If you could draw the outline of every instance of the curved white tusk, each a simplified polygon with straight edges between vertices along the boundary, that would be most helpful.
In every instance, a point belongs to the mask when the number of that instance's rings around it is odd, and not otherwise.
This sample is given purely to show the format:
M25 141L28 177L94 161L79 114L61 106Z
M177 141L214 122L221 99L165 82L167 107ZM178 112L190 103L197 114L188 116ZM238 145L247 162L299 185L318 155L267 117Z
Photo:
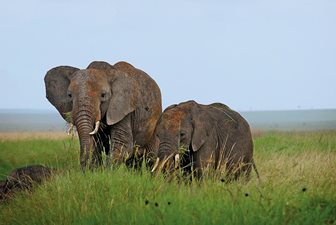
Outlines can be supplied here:
M159 162L160 160L158 156L157 159L152 170L151 171L151 172L155 172L155 171L157 168L159 164Z
M70 125L68 129L67 130L67 134L70 135L73 131L74 126L71 122L69 125Z
M168 161L168 160L174 156L174 154L172 154L170 155L164 159L160 166L160 170L163 168Z
M97 121L95 124L95 129L90 133L88 134L92 135L96 134L98 131L100 125L100 121Z
M175 169L177 169L180 165L180 158L179 154L176 154L175 157Z

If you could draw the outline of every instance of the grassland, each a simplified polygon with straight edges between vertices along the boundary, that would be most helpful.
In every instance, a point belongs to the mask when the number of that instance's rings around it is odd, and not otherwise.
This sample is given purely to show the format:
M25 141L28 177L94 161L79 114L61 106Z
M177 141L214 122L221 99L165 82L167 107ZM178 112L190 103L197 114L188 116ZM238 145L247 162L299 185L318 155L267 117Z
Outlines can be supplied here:
M324 132L259 133L254 136L255 152L255 160L261 176L261 182L257 181L255 173L247 184L240 182L229 184L222 183L219 179L206 179L199 182L195 182L190 185L173 181L168 183L161 177L153 177L145 170L138 172L130 171L122 167L117 169L104 169L99 171L83 173L79 170L78 161L78 144L76 138L53 138L37 135L32 138L0 138L0 180L14 168L31 164L41 164L64 169L64 173L56 176L42 185L35 188L33 192L22 192L9 201L0 205L0 224L188 224L336 224L336 131L326 131Z

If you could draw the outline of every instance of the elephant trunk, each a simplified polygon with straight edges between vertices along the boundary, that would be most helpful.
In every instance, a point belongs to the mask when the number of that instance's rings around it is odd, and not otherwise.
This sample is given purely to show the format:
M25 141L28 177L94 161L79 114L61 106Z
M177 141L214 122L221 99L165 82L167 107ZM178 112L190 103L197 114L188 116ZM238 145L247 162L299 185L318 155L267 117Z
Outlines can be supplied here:
M79 134L80 146L80 164L83 170L84 169L88 166L87 165L92 161L92 155L94 147L94 141L93 136L89 134L93 131L93 127L94 121L92 117L89 113L83 111L79 113L78 114L78 115L74 121L77 128L78 136Z
M160 159L158 156L155 163L151 171L152 173L157 172L159 172L163 170L165 172L173 172L173 170L175 170L179 168L180 161L180 157L179 154L171 153L173 154L171 154L163 159ZM174 164L171 164L172 163ZM168 168L165 168L166 167Z
M178 169L180 164L180 156L177 150L177 147L171 147L175 145L173 145L168 142L164 141L163 140L160 144L158 152L159 152L159 154L154 165L152 169L152 172L158 172L163 170L167 172L171 172L174 170Z

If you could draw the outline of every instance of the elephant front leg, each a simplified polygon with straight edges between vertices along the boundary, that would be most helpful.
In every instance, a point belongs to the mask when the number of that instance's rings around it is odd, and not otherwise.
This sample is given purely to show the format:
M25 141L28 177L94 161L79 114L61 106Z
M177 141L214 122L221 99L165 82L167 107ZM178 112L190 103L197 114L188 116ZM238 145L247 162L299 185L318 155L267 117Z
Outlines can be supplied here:
M131 156L127 158L126 163L127 167L136 169L140 169L142 164L143 160L145 160L145 156L146 148L140 146L135 144L133 147Z
M198 179L200 179L207 176L208 175L213 173L215 169L215 156L214 151L212 151L208 148L204 147L193 153L193 168L194 177Z
M113 125L111 129L110 150L107 156L107 163L108 165L115 164L120 165L118 164L125 163L129 158L133 157L133 139L131 121L131 116L127 115L124 119L114 125Z

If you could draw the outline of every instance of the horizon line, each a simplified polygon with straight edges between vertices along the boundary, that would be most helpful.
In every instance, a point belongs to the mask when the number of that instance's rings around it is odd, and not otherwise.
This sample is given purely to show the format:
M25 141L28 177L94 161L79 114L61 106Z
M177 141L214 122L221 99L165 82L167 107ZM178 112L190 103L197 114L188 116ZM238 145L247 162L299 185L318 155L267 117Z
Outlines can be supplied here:
M238 112L279 112L298 111L319 111L332 110L336 110L336 108L300 108L296 109L272 109L248 110L238 110L232 109ZM53 113L57 113L59 112L55 109L39 108L0 108L0 113L7 111L10 112L25 112L23 111L30 112L44 112Z

